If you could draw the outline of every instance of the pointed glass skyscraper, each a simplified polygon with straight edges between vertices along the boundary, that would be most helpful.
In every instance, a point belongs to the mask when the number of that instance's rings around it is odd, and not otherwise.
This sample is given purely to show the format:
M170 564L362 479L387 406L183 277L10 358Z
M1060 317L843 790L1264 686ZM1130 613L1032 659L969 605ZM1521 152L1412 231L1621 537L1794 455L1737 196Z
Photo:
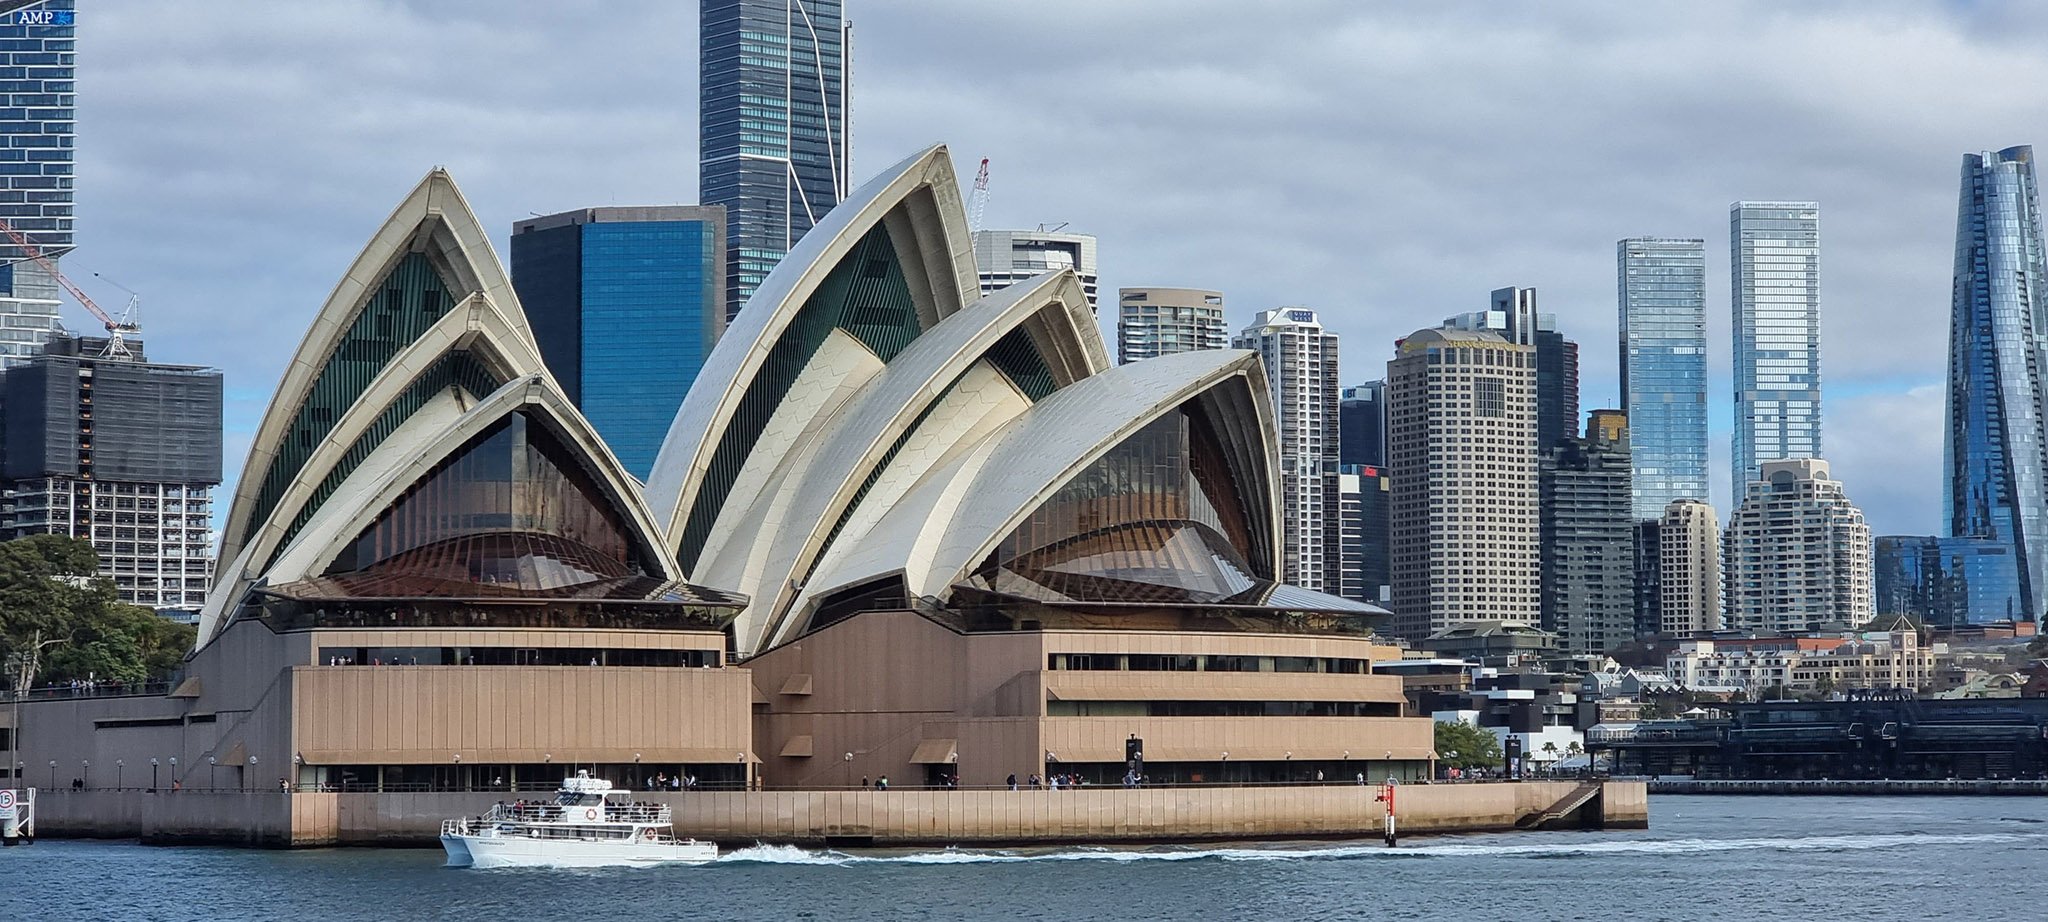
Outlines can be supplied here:
M700 203L723 205L727 211L726 315L730 319L791 247L847 193L846 55L849 35L840 0L700 0Z
M1948 392L1944 509L1949 536L1986 539L2004 547L2018 566L2023 617L2038 620L2043 589L2048 586L2048 458L2048 428L2044 428L2044 347L2048 347L2048 296L2045 292L2041 228L2031 147L2023 146L1966 155L1962 172L1954 276Z

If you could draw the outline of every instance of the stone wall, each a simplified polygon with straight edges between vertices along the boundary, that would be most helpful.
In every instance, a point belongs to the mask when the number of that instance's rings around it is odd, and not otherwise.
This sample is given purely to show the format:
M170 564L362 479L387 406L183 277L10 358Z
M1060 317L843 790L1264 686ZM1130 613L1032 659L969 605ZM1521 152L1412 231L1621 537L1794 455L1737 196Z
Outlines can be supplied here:
M1092 788L1059 791L950 790L706 792L634 795L673 806L678 834L733 843L900 845L1103 843L1378 836L1384 822L1378 786L1307 785L1278 787ZM205 842L278 847L338 845L432 845L444 818L478 814L506 795L491 793L352 793L56 791L39 798L39 833L44 836L141 838L152 842ZM1404 834L1507 830L1565 800L1577 788L1571 781L1403 786L1397 792L1397 823ZM1600 797L1562 824L1643 827L1649 818L1643 782L1607 782Z

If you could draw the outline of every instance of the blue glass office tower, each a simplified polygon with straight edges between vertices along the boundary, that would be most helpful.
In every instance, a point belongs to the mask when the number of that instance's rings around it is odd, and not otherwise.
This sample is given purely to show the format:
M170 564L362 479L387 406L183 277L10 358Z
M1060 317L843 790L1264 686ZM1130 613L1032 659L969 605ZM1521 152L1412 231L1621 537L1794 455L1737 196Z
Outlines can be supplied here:
M42 0L0 15L0 90L6 101L0 108L0 194L0 216L54 261L73 246L73 199L75 31L74 0ZM0 236L0 369L19 365L38 352L58 327L58 286L56 280L25 256L21 248Z
M1730 205L1731 293L1735 417L1731 456L1732 496L1742 496L1748 481L1759 477L1763 461L1822 457L1818 203L1741 201Z
M630 473L645 480L683 398L724 327L725 214L717 206L596 207L516 222L510 244L513 283L550 372Z
M1617 242L1621 388L1632 448L1631 513L1636 520L1660 518L1669 502L1682 499L1707 499L1708 442L1705 313L1704 247L1702 239L1630 238Z
M725 314L732 317L785 253L848 192L845 66L849 35L838 0L702 0L700 27L700 203L724 205L729 218Z
M1876 592L1876 613L1913 615L1929 626L1948 627L2025 619L2025 610L2021 597L2019 573L2011 549L2001 542L1982 539L1921 536L1880 536L1874 540L1873 566Z
M1945 455L1946 490L1943 497L1947 536L1989 539L2010 548L2019 573L2022 619L2037 619L2048 582L2048 457L2048 425L2044 425L2044 348L2048 348L2048 300L2040 218L2030 146L1965 155L1961 181L1953 289Z

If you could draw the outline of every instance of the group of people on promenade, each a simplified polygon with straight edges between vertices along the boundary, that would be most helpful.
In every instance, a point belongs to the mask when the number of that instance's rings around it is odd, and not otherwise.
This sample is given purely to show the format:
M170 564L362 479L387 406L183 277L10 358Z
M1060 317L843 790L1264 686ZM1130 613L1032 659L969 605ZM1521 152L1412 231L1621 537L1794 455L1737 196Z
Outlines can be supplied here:
M644 790L663 790L676 791L697 789L699 780L693 775L683 775L669 776L664 772L644 778Z

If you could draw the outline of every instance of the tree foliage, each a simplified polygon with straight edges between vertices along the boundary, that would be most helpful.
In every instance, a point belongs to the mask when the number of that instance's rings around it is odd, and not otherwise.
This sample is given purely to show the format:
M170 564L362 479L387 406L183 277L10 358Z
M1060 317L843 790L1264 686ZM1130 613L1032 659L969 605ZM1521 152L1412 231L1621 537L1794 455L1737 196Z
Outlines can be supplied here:
M1503 756L1498 738L1488 731L1464 722L1436 721L1435 726L1435 747L1439 760L1446 765L1463 769L1494 767L1502 764Z
M18 669L8 674L8 683L47 684L87 678L116 682L141 681L170 674L193 645L196 632L192 627L165 620L149 610L120 602L113 583L97 574L97 560L89 541L56 535L35 535L0 544L0 662L14 662Z

